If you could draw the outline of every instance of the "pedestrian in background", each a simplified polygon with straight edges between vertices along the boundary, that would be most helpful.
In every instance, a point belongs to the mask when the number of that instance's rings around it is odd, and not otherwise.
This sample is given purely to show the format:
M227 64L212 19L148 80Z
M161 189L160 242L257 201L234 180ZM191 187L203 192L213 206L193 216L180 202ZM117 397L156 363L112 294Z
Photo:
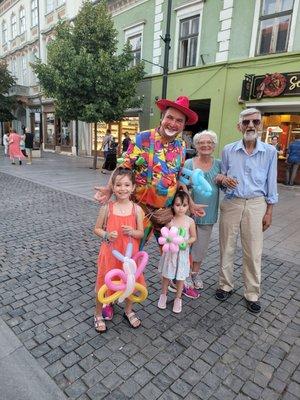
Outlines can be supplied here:
M27 157L27 155L25 147L25 134L22 134L21 136L20 145L20 149L22 153L25 156L23 157Z
M9 144L9 132L5 133L4 133L3 137L4 153L6 157L8 156Z
M125 137L122 142L122 153L126 152L128 148L131 141L130 137L129 136L128 132L125 132L124 135Z
M252 108L241 111L239 121L237 126L242 135L242 139L238 141L225 146L222 154L221 173L226 176L220 179L220 183L227 186L224 199L220 207L220 222L219 226L220 242L220 259L219 287L216 292L215 296L217 300L222 301L227 300L232 293L234 286L233 278L234 260L237 238L240 231L243 257L244 296L248 310L253 313L259 313L262 309L259 301L261 281L261 259L263 247L263 232L271 225L273 205L278 202L277 185L277 150L272 146L257 139L261 126L261 114L259 110Z
M13 165L15 164L15 158L17 158L20 166L22 163L22 161L25 157L22 153L20 148L21 136L13 130L11 130L9 136L9 153L10 159Z
M25 133L25 148L28 155L28 160L27 164L29 165L32 164L32 152L33 148L34 134L31 132L30 132L29 128L26 128Z
M300 134L296 134L295 140L290 143L287 152L286 176L286 179L285 184L288 185L293 186L298 170L300 162Z
M100 150L103 150L104 158L104 162L102 166L101 172L105 174L106 173L105 168L105 164L109 150L110 146L110 142L111 142L113 136L112 136L110 128L109 130L108 128L103 139L102 144Z

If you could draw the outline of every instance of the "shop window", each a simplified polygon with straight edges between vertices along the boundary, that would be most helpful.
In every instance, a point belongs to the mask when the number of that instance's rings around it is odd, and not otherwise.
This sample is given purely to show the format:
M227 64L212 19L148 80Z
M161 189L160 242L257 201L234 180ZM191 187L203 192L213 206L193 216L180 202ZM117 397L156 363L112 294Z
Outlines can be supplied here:
M38 7L37 0L32 0L31 3L31 26L33 27L37 25L38 23Z
M71 134L70 123L63 121L61 123L61 146L66 146L68 147L72 145L71 140Z
M17 35L17 19L15 14L12 14L11 19L11 36L13 40Z
M45 144L48 145L55 146L55 117L54 113L46 113L46 121Z
M25 13L25 9L23 8L21 8L19 14L19 20L20 34L24 33L26 29Z
M40 112L35 112L30 114L31 121L33 128L34 137L33 146L34 149L39 149L40 147L40 130L41 116Z
M178 64L178 68L182 68L186 67L195 66L196 65L197 53L198 40L199 32L199 15L197 15L192 17L184 19L180 21L179 34L179 43Z
M2 24L2 45L8 44L7 43L7 26L6 21L3 21Z
M259 23L259 38L258 42L257 55L261 55L275 53L283 52L287 51L288 42L293 8L294 0L263 0L261 9L261 13Z

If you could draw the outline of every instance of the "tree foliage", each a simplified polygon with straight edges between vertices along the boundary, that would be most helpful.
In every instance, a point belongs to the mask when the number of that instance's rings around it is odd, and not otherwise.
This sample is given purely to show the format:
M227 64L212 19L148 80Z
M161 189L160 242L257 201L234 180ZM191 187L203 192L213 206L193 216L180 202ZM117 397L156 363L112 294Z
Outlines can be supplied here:
M106 1L102 1L95 6L90 1L86 1L74 21L70 22L66 21L59 23L56 29L56 37L48 46L48 64L44 64L39 59L33 66L42 87L46 95L53 98L57 114L66 120L78 119L89 123L101 121L108 122L120 119L126 108L138 105L138 101L135 98L137 83L144 77L143 64L131 67L132 57L130 48L126 43L120 55L116 53L117 47L117 34L111 16L107 13Z
M9 90L16 83L15 80L7 68L7 64L4 62L0 62L0 121L9 121L15 118L14 117L11 112L11 110L15 104L15 100L14 96L8 96Z

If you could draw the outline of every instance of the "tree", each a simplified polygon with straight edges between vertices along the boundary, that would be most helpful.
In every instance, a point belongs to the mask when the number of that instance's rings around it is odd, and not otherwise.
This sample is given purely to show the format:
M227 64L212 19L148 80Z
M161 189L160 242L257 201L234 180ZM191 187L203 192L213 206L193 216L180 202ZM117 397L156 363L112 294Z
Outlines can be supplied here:
M0 120L1 122L13 120L14 117L11 111L15 103L15 96L8 96L9 90L16 83L15 80L7 68L7 64L4 62L0 62Z
M109 122L119 120L124 114L125 109L136 106L140 103L135 97L137 84L144 77L144 67L142 63L131 67L132 57L130 45L126 44L120 54L116 54L117 48L117 34L111 17L108 13L105 0L94 6L89 0L84 3L73 23L66 21L58 24L56 30L56 38L48 45L48 62L47 66L39 60L32 65L46 95L53 98L57 115L66 120L79 120L94 124L94 134L95 150L97 147L97 121ZM93 168L97 166L97 155L95 151Z

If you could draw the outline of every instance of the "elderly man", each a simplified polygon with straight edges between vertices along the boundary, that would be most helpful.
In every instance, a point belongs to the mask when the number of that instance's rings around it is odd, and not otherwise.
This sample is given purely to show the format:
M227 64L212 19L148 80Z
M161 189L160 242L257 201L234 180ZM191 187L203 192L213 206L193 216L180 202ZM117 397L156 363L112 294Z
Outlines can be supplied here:
M220 252L221 258L219 280L219 287L216 292L216 299L220 301L227 300L232 293L233 287L233 267L237 236L240 231L243 256L244 296L248 310L253 313L259 313L262 309L259 301L261 280L261 260L263 245L263 232L271 225L273 204L277 203L278 199L277 188L277 152L274 147L258 140L258 132L261 127L261 114L259 110L252 108L240 112L240 118L237 127L242 134L242 140L226 145L222 153L221 171L224 177L220 176L219 181L222 185L227 187L224 198L220 207L220 224L219 228L220 240Z

